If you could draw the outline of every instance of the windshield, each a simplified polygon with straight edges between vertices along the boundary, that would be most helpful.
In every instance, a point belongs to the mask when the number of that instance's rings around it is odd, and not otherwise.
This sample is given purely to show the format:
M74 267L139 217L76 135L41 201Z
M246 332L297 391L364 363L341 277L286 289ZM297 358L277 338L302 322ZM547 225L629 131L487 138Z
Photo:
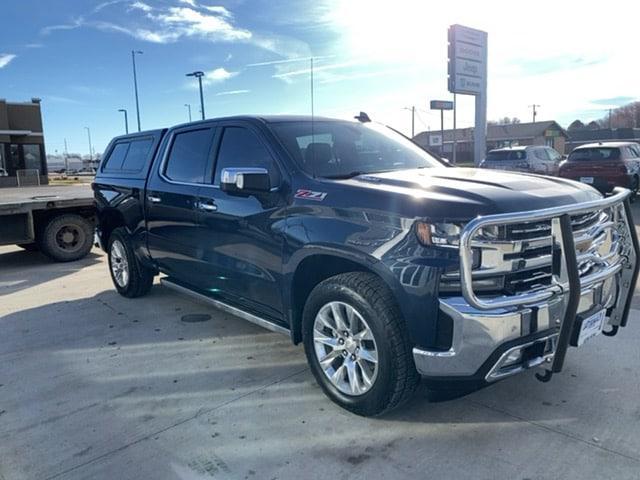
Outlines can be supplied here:
M312 122L308 121L273 123L271 127L300 167L308 173L314 176L330 178L346 178L361 174L417 168L444 167L443 164L407 139L386 127L370 123L359 123L343 121L322 121Z
M620 159L620 152L619 148L584 148L575 150L570 154L568 160L573 161L605 160L616 160Z
M526 150L500 150L498 151L490 151L487 155L487 160L492 161L520 160L526 159Z

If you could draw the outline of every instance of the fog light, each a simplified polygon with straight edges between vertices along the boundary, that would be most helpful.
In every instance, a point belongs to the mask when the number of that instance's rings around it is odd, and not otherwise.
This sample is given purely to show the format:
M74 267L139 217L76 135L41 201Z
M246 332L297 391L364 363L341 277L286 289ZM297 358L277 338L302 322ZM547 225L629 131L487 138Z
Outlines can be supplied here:
M522 359L522 351L521 349L518 349L511 351L506 357L503 363L503 366L510 366L519 363Z

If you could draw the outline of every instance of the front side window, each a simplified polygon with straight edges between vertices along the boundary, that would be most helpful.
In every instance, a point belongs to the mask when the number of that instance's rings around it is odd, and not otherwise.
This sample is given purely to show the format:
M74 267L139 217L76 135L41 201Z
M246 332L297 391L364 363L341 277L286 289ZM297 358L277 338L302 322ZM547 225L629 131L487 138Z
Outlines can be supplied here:
M443 167L442 163L437 160L412 142L388 128L372 123L359 123L343 121L301 121L274 123L270 125L289 153L303 170L314 176L330 178L347 178L355 175L416 168Z
M210 155L210 150L213 137L213 131L209 128L204 129L188 131L176 134L174 138L168 158L164 173L166 177L177 182L190 183L204 183L205 173Z
M271 155L255 134L245 128L239 127L225 127L216 162L214 185L219 185L222 169L227 168L242 168L261 167L266 169L270 176L271 186L277 186L280 181L279 171Z
M549 158L545 149L539 148L534 151L535 153L535 157L540 160L547 161L545 160L549 160Z

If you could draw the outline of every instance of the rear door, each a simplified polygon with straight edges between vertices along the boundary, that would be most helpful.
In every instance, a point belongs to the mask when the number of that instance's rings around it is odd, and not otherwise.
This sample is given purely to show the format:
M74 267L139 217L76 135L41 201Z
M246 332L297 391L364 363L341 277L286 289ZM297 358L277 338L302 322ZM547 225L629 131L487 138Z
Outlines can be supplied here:
M146 213L149 251L161 270L184 283L193 284L198 275L194 270L200 267L199 259L201 248L196 237L197 225L196 205L199 191L211 167L212 149L215 129L213 124L202 124L174 130L170 133L163 156L158 165L153 167L146 191Z
M285 218L281 213L286 203L281 190L282 176L273 151L261 131L248 122L224 122L218 126L217 156L211 184L201 187L200 194L198 216L199 231L198 236L203 239L202 268L207 270L202 282L208 291L246 309L265 313L277 320L283 316L281 289L283 239L281 232L284 227ZM222 168L242 168L247 167L265 167L270 175L272 192L255 195L230 194L219 189Z

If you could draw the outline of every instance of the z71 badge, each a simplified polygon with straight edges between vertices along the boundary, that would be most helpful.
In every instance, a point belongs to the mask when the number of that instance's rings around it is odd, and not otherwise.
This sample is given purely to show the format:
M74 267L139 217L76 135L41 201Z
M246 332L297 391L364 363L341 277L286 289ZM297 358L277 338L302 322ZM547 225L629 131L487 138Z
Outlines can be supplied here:
M303 189L298 189L294 196L295 198L312 200L319 201L323 201L328 193L324 192L320 192Z

